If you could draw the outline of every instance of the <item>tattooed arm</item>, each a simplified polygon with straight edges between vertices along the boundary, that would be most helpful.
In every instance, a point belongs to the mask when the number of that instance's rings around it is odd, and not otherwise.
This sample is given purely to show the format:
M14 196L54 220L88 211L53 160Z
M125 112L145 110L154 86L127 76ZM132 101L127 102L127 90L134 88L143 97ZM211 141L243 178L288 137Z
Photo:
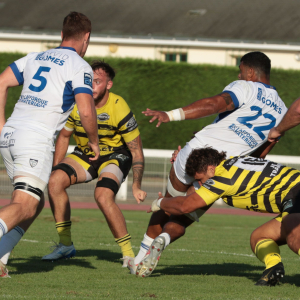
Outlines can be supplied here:
M131 141L126 143L132 155L132 161L133 181L132 188L133 194L137 202L139 203L145 199L147 194L143 191L141 189L141 184L144 168L144 157L143 152L142 143L140 135Z
M235 108L234 104L229 93L224 92L220 94L212 97L200 99L193 103L189 105L182 108L184 112L185 116L185 119L196 119L227 111L231 111Z
M229 93L223 92L220 94L212 97L200 99L193 103L180 109L183 115L182 114L181 118L186 120L191 119L196 119L227 111L231 111L235 108L234 104ZM156 127L160 127L161 123L165 123L170 122L170 118L167 112L161 111L157 111L147 108L147 110L142 112L145 116L149 116L153 118L149 122L151 123L158 119Z

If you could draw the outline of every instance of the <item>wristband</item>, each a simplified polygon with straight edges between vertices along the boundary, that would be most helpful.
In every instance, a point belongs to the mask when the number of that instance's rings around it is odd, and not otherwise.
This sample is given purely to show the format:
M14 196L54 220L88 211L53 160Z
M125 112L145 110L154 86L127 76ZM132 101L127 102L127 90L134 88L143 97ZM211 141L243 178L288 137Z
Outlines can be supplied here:
M163 198L159 198L161 199L155 199L152 203L151 207L151 211L154 212L160 210L160 203Z
M159 208L160 208L161 200L162 202L163 198L161 198L157 200L157 203L156 203Z
M182 108L178 108L180 109L177 109L166 112L171 122L172 121L178 121L185 120L185 114Z

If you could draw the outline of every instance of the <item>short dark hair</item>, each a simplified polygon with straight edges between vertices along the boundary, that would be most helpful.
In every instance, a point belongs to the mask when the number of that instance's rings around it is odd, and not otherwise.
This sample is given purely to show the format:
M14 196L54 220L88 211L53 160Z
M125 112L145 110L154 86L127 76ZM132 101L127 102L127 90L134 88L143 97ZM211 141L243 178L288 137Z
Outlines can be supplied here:
M270 77L271 65L271 61L268 56L261 52L257 52L259 51L255 52L250 52L246 54L241 58L241 62L245 63L243 64L245 65L252 68L256 71L260 73L262 73L268 78Z
M91 26L91 22L84 14L76 12L71 12L64 18L62 31L63 35L63 40L68 40L72 39L79 40L83 37L83 35L89 32L91 32L92 28Z
M209 165L213 165L215 166L219 165L222 161L222 160L226 159L226 152L220 152L210 147L206 147L204 148L200 148L192 150L187 160L185 169L187 174L192 177L194 177L196 173L196 172L201 173L206 172Z
M105 60L96 60L91 63L91 68L92 66L93 71L95 71L99 69L101 69L106 72L107 75L111 81L113 80L116 74L115 75L115 70L107 63L103 61Z

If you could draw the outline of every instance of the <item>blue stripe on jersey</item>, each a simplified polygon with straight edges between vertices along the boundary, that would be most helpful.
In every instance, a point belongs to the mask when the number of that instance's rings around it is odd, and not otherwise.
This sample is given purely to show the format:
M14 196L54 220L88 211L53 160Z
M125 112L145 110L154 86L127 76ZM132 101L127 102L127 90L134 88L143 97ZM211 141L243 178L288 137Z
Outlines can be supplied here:
M70 47L57 47L54 49L65 49L70 50L76 52L76 50L74 48Z
M72 81L68 81L65 86L65 88L63 94L63 101L62 108L63 112L65 112L69 110L72 106L75 101L74 93L72 87Z
M262 82L257 82L262 84L267 88L268 88L276 90L277 89L273 86L266 84Z
M222 93L228 93L230 95L236 109L237 108L239 107L239 102L235 94L231 91L224 90Z
M14 61L13 63L9 65L11 68L15 76L18 81L19 85L23 85L24 82L23 73L24 72L20 72L16 64L15 63Z
M93 93L90 89L82 87L78 87L80 88L75 88L74 93L74 95L76 95L80 93L91 94L89 95L93 96Z

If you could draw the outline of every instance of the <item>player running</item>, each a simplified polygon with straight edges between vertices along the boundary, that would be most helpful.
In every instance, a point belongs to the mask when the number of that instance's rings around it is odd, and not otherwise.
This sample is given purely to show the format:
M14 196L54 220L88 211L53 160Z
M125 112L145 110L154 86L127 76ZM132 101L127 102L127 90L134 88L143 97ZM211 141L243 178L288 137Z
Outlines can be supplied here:
M215 121L196 134L179 153L171 169L168 182L166 197L184 196L195 179L187 174L185 168L187 158L193 149L204 147L209 145L220 151L224 150L231 156L251 154L258 157L264 157L272 148L276 144L267 141L267 135L270 129L277 125L286 113L287 109L274 87L270 85L270 77L271 63L269 58L264 53L258 52L251 52L246 54L241 58L239 80L233 82L226 86L221 94L208 98L201 99L185 107L167 112L147 110L143 112L146 116L153 116L150 122L158 120L158 127L162 122L177 121L187 119L195 119L218 113L219 114ZM136 268L147 252L155 237L161 234L163 226L168 222L170 216L163 211L159 211L152 214L149 224L138 254L134 260L129 261L130 273L135 274ZM184 234L186 228L204 214L207 208L188 214L173 222L173 233L178 238ZM167 233L163 235L168 239Z
M96 157L90 157L91 161L96 161L99 156L99 141L97 131L97 119L92 94L93 73L90 66L82 59L88 47L91 30L91 21L84 15L73 11L63 20L62 41L60 47L37 53L31 53L11 64L0 76L0 104L1 108L0 123L1 136L0 141L0 150L8 174L14 186L11 203L0 210L0 233L1 243L5 246L4 253L14 242L16 235L19 240L25 231L18 224L25 221L31 222L43 207L44 190L49 180L52 166L54 146L54 140L57 134L63 127L76 102L81 118L82 125L87 133L89 145ZM23 85L22 92L11 116L6 123L4 114L8 88ZM2 260L0 260L0 277L8 277L8 272ZM10 237L6 236L9 231Z
M153 201L151 211L155 211L161 209L173 215L180 215L204 208L210 205L220 198L226 203L231 206L258 212L279 214L278 216L254 230L250 240L251 248L259 260L266 264L266 268L261 278L257 281L256 285L265 286L275 286L284 275L284 267L281 261L279 246L287 244L292 251L300 256L300 171L280 164L259 158L255 158L248 156L236 157L226 160L226 154L211 148L194 149L189 156L186 167L187 174L197 180L201 186L197 191L187 196L182 196L171 198L161 198ZM137 270L137 274L142 277L149 276L154 269L161 254L170 241L159 235L153 242L147 255L142 261ZM162 232L168 232L173 242L172 231L167 223Z

